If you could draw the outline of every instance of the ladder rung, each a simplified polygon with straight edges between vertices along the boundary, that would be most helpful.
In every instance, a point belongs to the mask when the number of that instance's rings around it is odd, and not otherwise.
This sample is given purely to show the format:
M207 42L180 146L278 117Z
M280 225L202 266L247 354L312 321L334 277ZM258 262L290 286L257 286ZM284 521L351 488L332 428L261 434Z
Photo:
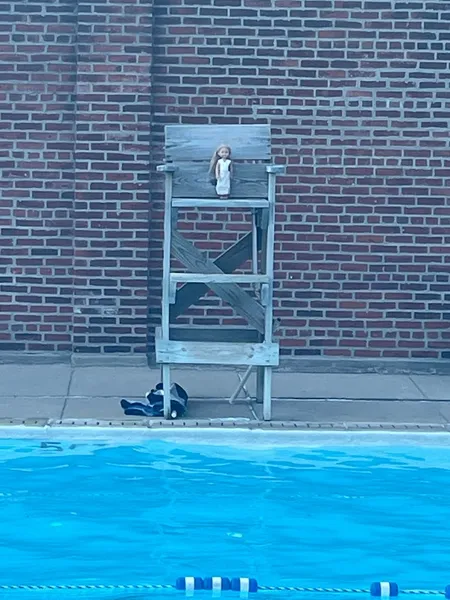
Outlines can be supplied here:
M243 199L233 198L225 199L213 198L209 199L201 198L172 198L172 207L195 207L199 208L203 207L212 208L263 208L268 207L269 204L268 199L254 198Z
M269 276L264 274L236 274L214 273L210 274L188 273L171 273L170 278L171 282L176 283L204 283L202 284L215 283L225 284L232 283L236 284L243 283L269 283Z

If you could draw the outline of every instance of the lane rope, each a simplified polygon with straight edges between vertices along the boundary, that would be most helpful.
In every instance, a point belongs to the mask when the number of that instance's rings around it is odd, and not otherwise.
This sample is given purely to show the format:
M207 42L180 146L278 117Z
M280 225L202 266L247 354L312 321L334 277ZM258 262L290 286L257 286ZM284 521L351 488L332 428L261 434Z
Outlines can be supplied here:
M44 584L0 584L0 590L7 591L21 590L30 591L84 590L180 590L181 588L177 585L169 584L144 583L140 584L56 584L52 585ZM409 589L401 590L397 588L397 594L383 593L385 594L374 594L372 589L354 588L322 587L284 586L271 586L257 585L257 591L315 593L346 594L367 594L373 596L379 595L391 597L402 594L411 595L442 595L448 597L447 590ZM216 585L212 587L194 587L195 582L191 581L188 587L192 589L200 590L211 589L216 593L221 589ZM238 585L237 583L232 587L225 586L232 591L251 592L252 589L237 589ZM249 578L240 578L232 581L239 581L239 588L243 585L248 587L248 583L244 584L245 580L249 582ZM182 579L197 580L202 578L184 578ZM218 580L227 578L213 578ZM184 588L186 592L190 590Z

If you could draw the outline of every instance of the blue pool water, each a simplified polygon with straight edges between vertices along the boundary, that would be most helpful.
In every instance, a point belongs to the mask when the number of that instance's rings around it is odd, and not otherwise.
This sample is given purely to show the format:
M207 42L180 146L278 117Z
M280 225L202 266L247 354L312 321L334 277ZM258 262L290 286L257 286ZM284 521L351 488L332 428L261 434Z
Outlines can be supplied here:
M116 438L66 432L47 434L41 430L33 434L21 433L8 440L9 432L0 434L0 584L105 584L174 583L178 576L193 575L252 576L262 585L286 585L348 587L368 587L373 580L394 580L405 588L443 589L450 581L450 438L443 434L415 437L390 436L280 435L270 432L238 433L194 431L160 435L131 432ZM58 592L49 592L48 598L58 598Z

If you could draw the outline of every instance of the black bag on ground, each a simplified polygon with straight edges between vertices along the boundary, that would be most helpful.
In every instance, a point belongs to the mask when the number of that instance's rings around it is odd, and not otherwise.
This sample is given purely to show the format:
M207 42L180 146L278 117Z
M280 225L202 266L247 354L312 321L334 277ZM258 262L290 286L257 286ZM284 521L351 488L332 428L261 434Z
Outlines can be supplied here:
M146 397L148 404L137 402L131 402L125 399L121 399L121 406L124 411L125 415L155 417L164 417L164 395L162 383L158 383L155 388L146 393ZM188 396L185 390L177 383L173 383L170 392L171 397L170 418L174 419L182 417L186 413L188 400Z

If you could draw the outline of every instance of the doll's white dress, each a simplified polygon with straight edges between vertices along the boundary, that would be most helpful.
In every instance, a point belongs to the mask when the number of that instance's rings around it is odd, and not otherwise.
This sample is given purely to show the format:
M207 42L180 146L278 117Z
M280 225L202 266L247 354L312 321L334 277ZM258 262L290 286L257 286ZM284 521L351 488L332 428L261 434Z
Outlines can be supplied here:
M218 175L216 187L216 191L217 195L221 196L225 196L229 195L230 191L230 186L231 180L230 173L230 169L231 159L219 159L218 164Z

